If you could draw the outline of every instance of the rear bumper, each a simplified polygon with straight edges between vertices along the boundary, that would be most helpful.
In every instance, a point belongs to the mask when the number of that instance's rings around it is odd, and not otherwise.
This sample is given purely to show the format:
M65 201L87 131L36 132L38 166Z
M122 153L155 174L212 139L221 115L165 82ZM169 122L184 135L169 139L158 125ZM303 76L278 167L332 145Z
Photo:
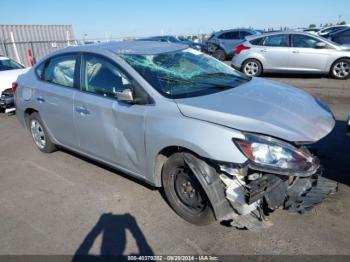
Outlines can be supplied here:
M235 57L234 55L231 61L231 65L234 69L239 70L240 70L242 66L243 60L239 58L239 55L235 55Z

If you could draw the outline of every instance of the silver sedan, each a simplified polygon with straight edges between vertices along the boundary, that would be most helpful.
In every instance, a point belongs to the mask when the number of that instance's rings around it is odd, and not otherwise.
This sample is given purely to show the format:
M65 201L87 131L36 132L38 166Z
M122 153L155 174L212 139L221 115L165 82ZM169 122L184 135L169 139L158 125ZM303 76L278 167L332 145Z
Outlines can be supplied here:
M298 32L277 32L247 38L247 41L237 47L235 51L235 55L232 60L231 65L250 76L258 76L265 72L300 73L309 73L328 74L337 79L348 79L350 76L350 46L337 44L324 38L306 33Z
M233 226L244 228L265 227L263 207L268 207L270 211L280 207L293 212L302 212L321 202L326 196L336 190L336 184L322 177L322 169L316 156L306 148L306 144L315 143L330 133L335 124L332 113L323 102L298 89L262 79L247 77L215 59L181 44L146 41L125 41L65 48L47 56L27 73L19 77L15 95L17 119L29 130L38 149L47 154L63 147L122 171L154 186L162 188L169 203L176 213L193 224L202 225L214 220L231 221Z

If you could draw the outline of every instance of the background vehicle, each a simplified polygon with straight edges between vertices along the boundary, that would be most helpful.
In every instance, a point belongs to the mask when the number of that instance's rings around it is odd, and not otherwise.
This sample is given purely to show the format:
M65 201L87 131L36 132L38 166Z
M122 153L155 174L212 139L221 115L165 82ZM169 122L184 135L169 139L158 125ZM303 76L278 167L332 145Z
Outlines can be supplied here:
M347 29L340 30L333 33L331 33L329 37L332 41L342 45L345 44L350 45L350 28L345 28Z
M14 111L14 99L12 89L12 83L15 82L18 76L28 71L24 66L7 57L0 56L0 113Z
M265 72L302 73L314 73L329 74L333 77L339 79L346 79L350 77L350 50L348 46L342 46L338 44L321 37L305 33L291 31L293 32L282 32L266 34L255 37L251 37L245 42L237 47L231 63L233 67L238 69L250 76L258 76Z
M304 32L317 35L317 33L322 29L318 28L307 28L309 29L304 29L303 32Z
M209 38L204 44L205 46L205 51L210 54L217 59L222 61L227 59L233 56L236 46L243 42L247 36L256 35L260 34L260 32L254 30L248 29L232 29L230 30L220 31L212 34Z
M174 43L185 44L195 49L200 50L202 49L202 45L200 43L196 43L188 39L181 37L179 37L168 35L164 36L157 36L139 39L137 40L142 41L156 41L163 42Z
M292 212L302 212L321 202L327 195L335 191L336 186L321 176L321 170L317 158L304 147L298 146L297 141L313 143L327 135L333 128L335 123L331 111L320 101L300 90L262 79L246 77L225 64L184 45L141 41L127 41L87 46L80 46L63 49L45 58L26 74L19 76L16 92L17 118L31 133L36 146L43 152L53 152L59 145L123 171L155 186L163 188L170 205L181 217L194 224L201 225L209 223L215 219L232 221L232 225L242 228L265 227L263 208L265 204L269 211L282 207Z
M330 34L337 32L337 31L345 29L349 27L349 25L335 25L337 26L332 26L324 28L317 32L319 33L316 33L320 36L327 38L331 35Z

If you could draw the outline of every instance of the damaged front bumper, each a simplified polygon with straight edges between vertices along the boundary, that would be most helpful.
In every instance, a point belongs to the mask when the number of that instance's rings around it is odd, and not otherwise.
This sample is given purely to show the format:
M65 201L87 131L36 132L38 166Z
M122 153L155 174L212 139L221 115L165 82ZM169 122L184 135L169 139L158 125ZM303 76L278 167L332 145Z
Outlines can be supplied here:
M242 177L242 172L228 174L223 173L219 176L225 185L225 190L226 196L236 213L231 220L232 225L238 227L244 227L250 229L268 226L266 216L271 212L276 209L282 208L291 212L301 214L311 209L322 202L327 196L337 191L338 185L336 182L327 179L322 176L323 168L319 167L315 173L306 177L296 176L285 176L276 174L252 172L249 175L249 169L246 170L246 174ZM237 215L240 215L239 219L237 221Z
M271 225L270 221L267 217L271 212L277 209L284 209L290 212L302 214L319 204L329 195L336 192L338 187L337 183L323 177L323 168L318 165L314 173L307 176L294 175L288 172L288 175L274 174L262 171L253 170L249 165L241 166L237 166L225 163L219 163L194 157L190 154L185 153L184 158L187 164L191 169L201 184L207 195L213 208L217 220L222 221L229 222L230 225L238 228L257 229L265 228Z

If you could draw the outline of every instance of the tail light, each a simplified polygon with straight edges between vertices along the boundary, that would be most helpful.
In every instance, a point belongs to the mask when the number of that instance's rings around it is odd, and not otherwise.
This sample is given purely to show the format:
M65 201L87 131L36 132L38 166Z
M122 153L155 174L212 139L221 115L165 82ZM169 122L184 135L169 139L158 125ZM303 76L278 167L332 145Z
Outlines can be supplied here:
M238 55L239 55L242 51L247 50L251 48L242 44L238 46L237 46L235 50L235 54Z
M12 88L13 94L15 94L18 87L18 83L17 82L13 82L12 84Z

